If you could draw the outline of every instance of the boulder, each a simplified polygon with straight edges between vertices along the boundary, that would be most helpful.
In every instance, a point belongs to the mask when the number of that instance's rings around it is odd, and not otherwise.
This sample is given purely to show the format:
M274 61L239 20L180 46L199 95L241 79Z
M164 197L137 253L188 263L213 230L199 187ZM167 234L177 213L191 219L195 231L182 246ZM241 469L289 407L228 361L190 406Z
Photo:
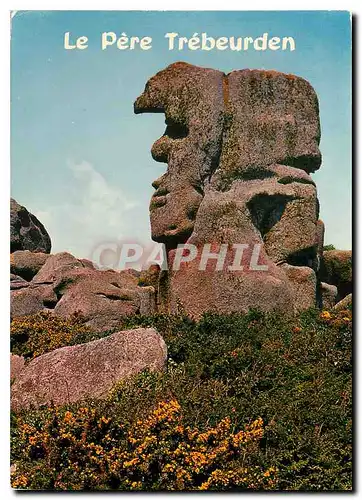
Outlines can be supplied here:
M33 283L54 283L58 281L70 271L73 269L88 269L90 266L75 257L67 252L60 252L49 257L46 262L39 271L33 278Z
M19 205L15 200L11 198L10 203L10 251L13 252L19 250L28 250L34 252L50 253L51 249L51 240L46 230L41 222L23 206Z
M56 305L58 298L50 285L35 285L29 284L27 287L21 288L11 291L11 318L19 317L38 313L43 310L52 310Z
M17 377L11 389L11 408L16 411L23 408L36 407L53 403L59 405L76 402L89 398L101 398L106 397L113 385L119 381L147 369L151 371L164 369L167 361L167 348L161 336L152 328L141 328L132 330L120 331L102 339L83 344L57 349L32 360L21 372Z
M238 177L251 169L262 170L269 165L275 163L297 168L309 173L319 169L321 162L321 154L318 146L320 134L318 100L315 91L307 81L300 77L275 71L242 69L233 71L226 76L227 80L226 110L230 116L227 133L224 139L220 160L220 168L226 176Z
M352 293L345 297L334 306L334 309L338 310L342 310L345 309L351 305L352 305Z
M23 278L27 281L31 281L34 276L38 273L49 257L49 254L44 253L40 252L32 252L28 250L19 250L12 253L10 257L10 272Z
M113 330L119 328L123 317L136 314L152 314L155 310L154 288L150 287L142 288L138 286L138 277L128 270L120 272L112 270L98 270L87 268L74 267L57 271L57 278L54 282L54 289L60 299L54 309L54 314L65 317L79 311L84 318L86 324L98 332Z
M10 276L10 290L15 290L29 286L29 282L26 281L26 280L21 277L11 273Z
M320 276L321 281L337 286L338 292L338 300L340 300L352 292L352 251L335 250L324 251L321 261Z
M70 254L65 252L60 253L48 256L44 264L29 283L26 289L22 289L11 292L11 316L16 317L34 314L43 310L53 310L55 307L60 297L60 293L56 286L57 282L60 282L62 278L66 273L75 268L79 268L85 271L88 271L84 264ZM32 257L25 256L31 261Z
M116 276L110 279L108 274L102 276L103 270L90 274L67 288L54 309L54 314L64 317L71 315L78 311L84 318L87 325L91 327L96 331L106 331L113 330L119 326L123 317L136 314L140 312L140 298L136 287L126 287L119 285L116 280Z
M25 289L13 291L11 297L11 309L12 317L23 316L45 310L51 309L56 316L67 317L78 311L83 316L86 323L96 331L108 331L118 329L124 316L139 314L152 314L155 310L155 292L153 287L138 287L139 276L131 270L119 272L112 270L103 270L95 269L89 260L78 259L65 251L48 257L45 263ZM20 289L20 283L16 286Z
M320 307L324 309L329 309L333 307L336 303L337 298L338 294L338 291L336 286L321 282L319 291L320 293Z
M23 356L19 356L14 354L10 354L10 379L12 384L24 368L25 366L25 360Z

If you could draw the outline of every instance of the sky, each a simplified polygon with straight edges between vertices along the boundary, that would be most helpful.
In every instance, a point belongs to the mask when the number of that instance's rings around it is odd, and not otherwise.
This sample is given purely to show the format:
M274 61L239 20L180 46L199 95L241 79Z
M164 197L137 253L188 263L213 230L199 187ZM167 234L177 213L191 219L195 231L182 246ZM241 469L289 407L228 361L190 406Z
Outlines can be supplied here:
M164 133L164 114L134 115L133 103L142 92L148 79L168 65L179 60L228 72L242 68L270 69L298 75L309 81L317 92L320 107L322 167L312 176L316 180L321 208L320 216L326 225L325 242L343 250L351 248L352 171L351 46L349 13L341 11L223 12L28 11L17 13L12 20L11 51L11 195L41 220L52 239L52 252L68 251L78 257L94 259L94 255L102 245L118 241L150 243L149 202L154 190L150 183L165 172L167 165L154 162L150 153L152 143ZM168 32L175 32L187 37L204 32L216 38L223 36L257 37L266 32L271 36L290 36L295 39L296 51L170 51L164 35ZM118 50L115 45L101 51L101 34L106 31L133 36L150 36L153 40L151 50ZM68 31L72 37L88 36L87 50L64 50L64 35Z

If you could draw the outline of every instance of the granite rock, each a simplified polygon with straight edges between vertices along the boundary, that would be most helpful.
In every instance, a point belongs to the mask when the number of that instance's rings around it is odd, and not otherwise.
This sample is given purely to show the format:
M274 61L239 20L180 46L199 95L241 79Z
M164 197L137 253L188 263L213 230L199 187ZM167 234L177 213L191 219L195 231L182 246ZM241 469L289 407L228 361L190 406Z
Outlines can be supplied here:
M13 252L19 250L29 250L33 252L37 252L50 253L51 247L51 241L49 235L41 222L23 206L19 204L11 197L10 204L10 251Z
M146 369L152 371L165 369L167 359L167 348L161 336L152 328L141 328L132 330L121 331L104 338L87 343L60 348L40 356L31 361L17 376L11 390L11 406L14 411L18 411L24 408L36 407L53 404L58 405L78 402L88 398L103 398L107 396L114 384Z

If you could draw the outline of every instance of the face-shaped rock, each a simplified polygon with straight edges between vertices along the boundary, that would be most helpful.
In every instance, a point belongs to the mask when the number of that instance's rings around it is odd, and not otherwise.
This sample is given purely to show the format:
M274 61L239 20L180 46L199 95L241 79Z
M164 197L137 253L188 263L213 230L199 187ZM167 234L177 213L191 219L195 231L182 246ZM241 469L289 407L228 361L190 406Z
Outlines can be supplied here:
M149 80L144 93L135 103L135 111L164 111L167 122L185 126L184 137L173 138L168 131L152 148L154 158L168 163L168 171L156 184L157 190L151 204L152 239L168 243L169 266L174 260L176 243L193 243L199 250L198 258L181 266L180 271L170 271L166 281L167 293L164 309L174 311L180 309L197 316L208 310L223 312L242 311L255 307L265 310L276 309L288 312L314 305L316 298L316 271L318 267L318 249L317 224L319 208L315 185L309 174L320 167L318 102L314 91L308 82L300 78L275 72L252 70L235 71L228 75L179 63L169 67ZM216 252L222 244L246 244L250 247L244 254L249 258L254 244L260 247L259 262L265 266L263 272L256 270L228 271L233 255L226 258L224 268L217 271L214 263L200 271L200 252L206 243ZM165 205L153 209L155 200Z
M152 156L157 161L169 163L167 172L153 183L156 190L150 204L152 238L156 241L164 242L168 248L173 248L179 243L184 243L192 232L196 214L203 196L203 184L217 167L221 148L224 115L223 90L223 73L215 70L196 67L185 63L175 63L157 74L149 80L143 93L135 102L135 113L160 112L165 113L167 127L163 136L152 146Z

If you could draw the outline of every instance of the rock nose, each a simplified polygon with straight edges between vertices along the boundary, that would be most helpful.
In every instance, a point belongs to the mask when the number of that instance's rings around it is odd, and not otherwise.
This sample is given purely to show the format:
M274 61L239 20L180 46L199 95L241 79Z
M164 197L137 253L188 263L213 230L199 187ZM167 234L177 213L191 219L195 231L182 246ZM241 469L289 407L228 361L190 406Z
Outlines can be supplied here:
M146 100L144 94L141 94L136 100L134 103L134 112L135 114L139 114L145 112L146 110Z
M147 89L138 97L134 103L134 114L149 113L164 113L164 107L163 102L158 99L156 99Z

